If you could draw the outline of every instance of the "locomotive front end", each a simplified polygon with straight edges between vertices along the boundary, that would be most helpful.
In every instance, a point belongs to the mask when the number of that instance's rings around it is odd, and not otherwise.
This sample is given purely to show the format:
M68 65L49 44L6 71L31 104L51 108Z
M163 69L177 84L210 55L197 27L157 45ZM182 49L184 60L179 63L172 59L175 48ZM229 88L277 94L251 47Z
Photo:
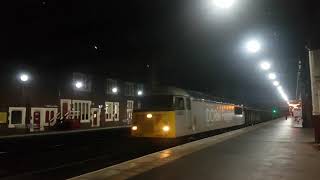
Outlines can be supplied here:
M175 113L173 106L173 96L165 95L158 95L156 96L152 96L144 97L141 103L141 108L134 111L133 116L131 132L132 136L139 137L168 138L172 138L176 137Z
M172 138L176 137L175 126L175 112L173 111L139 111L133 113L133 125L131 129L132 135L132 136L141 137L155 137L168 138Z

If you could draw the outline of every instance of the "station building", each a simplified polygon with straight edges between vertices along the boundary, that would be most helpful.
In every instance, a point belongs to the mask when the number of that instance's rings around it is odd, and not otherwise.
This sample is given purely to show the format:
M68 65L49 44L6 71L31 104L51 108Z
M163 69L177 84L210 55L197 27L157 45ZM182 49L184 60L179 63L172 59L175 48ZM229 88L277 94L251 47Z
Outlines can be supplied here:
M135 82L129 82L109 77L105 75L76 72L42 72L31 72L25 74L21 73L13 76L5 76L1 78L2 81L0 98L0 130L13 132L18 131L32 132L37 131L45 131L55 127L56 123L61 122L62 118L72 121L72 129L83 128L90 128L114 126L123 126L130 125L132 118L133 109L139 105L139 100L145 93L145 89L144 84Z

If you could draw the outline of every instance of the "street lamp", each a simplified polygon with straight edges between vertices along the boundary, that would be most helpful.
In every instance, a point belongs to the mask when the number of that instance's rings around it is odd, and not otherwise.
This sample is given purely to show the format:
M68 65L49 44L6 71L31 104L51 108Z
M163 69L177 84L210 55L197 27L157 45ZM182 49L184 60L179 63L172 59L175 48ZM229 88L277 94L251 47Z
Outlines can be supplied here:
M269 70L271 68L271 64L269 62L265 61L264 61L260 63L260 68L263 70Z
M276 78L276 74L274 73L269 73L268 78L271 80L275 80Z
M83 83L81 81L77 81L75 84L75 86L77 89L81 89L83 87Z
M114 94L118 93L118 88L117 87L113 87L112 90L112 91Z
M20 80L23 82L27 82L29 80L29 76L26 74L21 74L20 76Z
M143 91L142 90L138 90L137 94L138 96L142 96L143 95Z
M30 82L30 77L29 75L25 73L21 73L18 78L20 81L22 93L22 97L21 102L23 104L25 104L26 110L25 122L26 122L30 119L29 106L30 108L29 102L29 98L26 92L25 93L26 86L28 82L29 80Z
M256 53L261 50L261 46L260 42L254 39L250 40L246 43L246 44L245 46L248 52L251 53Z
M214 5L219 8L224 9L228 9L232 7L235 2L235 0L213 0Z

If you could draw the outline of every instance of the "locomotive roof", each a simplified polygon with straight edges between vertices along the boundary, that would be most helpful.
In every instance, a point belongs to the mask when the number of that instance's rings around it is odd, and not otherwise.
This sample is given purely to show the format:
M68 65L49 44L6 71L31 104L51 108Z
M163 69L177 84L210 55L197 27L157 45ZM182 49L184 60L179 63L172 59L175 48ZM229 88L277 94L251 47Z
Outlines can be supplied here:
M172 87L159 87L157 88L152 90L151 96L152 95L167 95L184 96L190 96L188 92L185 90L180 88Z
M192 97L196 99L208 101L215 102L227 103L234 104L239 104L238 102L232 101L228 99L224 98L216 97L211 95L196 91L190 90L185 90L180 88L172 87L158 87L152 91L151 95L168 95L181 96Z

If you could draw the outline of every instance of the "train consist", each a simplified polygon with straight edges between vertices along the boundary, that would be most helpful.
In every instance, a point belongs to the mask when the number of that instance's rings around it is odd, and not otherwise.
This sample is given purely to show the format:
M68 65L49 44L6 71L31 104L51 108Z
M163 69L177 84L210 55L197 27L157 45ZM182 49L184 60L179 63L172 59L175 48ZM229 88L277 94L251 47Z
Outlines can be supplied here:
M265 111L260 111L247 108L242 105L237 105L233 103L227 103L215 98L211 98L202 94L175 88L170 88L158 91L144 98L139 109L135 110L133 114L132 135L136 137L168 138L174 138L196 134L219 129L223 129L232 127L258 123L271 118L271 112Z

